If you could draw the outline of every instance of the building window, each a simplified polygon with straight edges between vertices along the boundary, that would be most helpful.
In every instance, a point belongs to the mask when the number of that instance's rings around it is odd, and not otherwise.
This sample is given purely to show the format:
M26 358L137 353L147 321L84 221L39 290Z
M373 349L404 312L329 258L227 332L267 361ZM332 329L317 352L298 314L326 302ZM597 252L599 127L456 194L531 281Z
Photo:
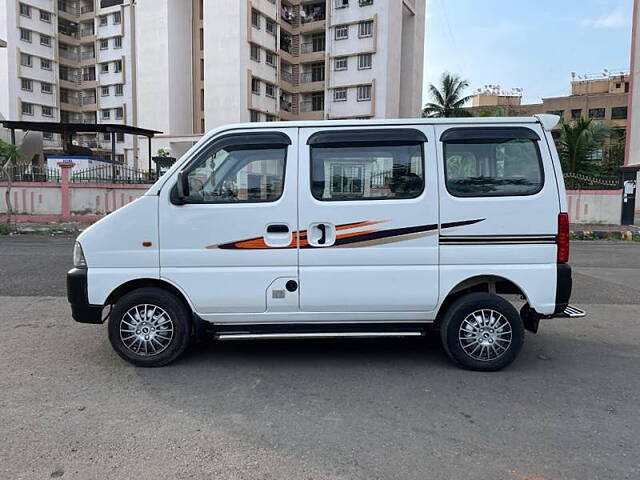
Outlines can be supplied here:
M373 21L365 21L359 23L359 38L371 37L372 36L373 28Z
M251 14L251 22L253 27L259 30L260 28L260 15L258 11L254 9L252 9Z
M51 23L51 13L47 11L41 10L40 11L40 20L47 23Z
M596 108L592 109L589 109L589 118L598 119L604 119L606 114L606 109L604 108Z
M124 133L120 132L116 133L116 141L120 143L123 143L124 141Z
M265 21L266 25L266 31L272 35L276 35L277 31L276 22L270 19L266 19Z
M276 67L275 55L274 53L269 51L265 51L265 63L273 67Z
M122 72L122 61L120 60L116 60L114 63L114 71L115 73L119 73Z
M115 118L118 120L122 120L124 117L124 109L121 107L119 107L115 109Z
M201 28L199 31L199 39L200 51L203 51L204 49L204 29Z
M360 85L362 86L358 86L357 93L357 100L360 101L370 101L371 99L371 89L372 89L371 85Z
M113 24L116 25L121 23L121 12L119 11L117 11L113 13Z
M580 109L572 109L571 112L571 117L573 120L581 118L582 112L582 110Z
M254 110L250 110L250 121L255 123L256 122L260 122L260 114L259 112Z
M336 58L334 62L334 68L336 71L340 71L347 70L348 68L348 57L339 57L341 58Z
M100 50L107 50L108 48L108 39L101 39L100 42Z
M204 89L201 89L200 92L200 110L203 112L205 108L205 93Z
M274 85L269 83L265 83L265 94L266 96L271 98L275 98L275 87Z
M51 60L42 58L41 57L40 62L41 69L46 70L52 70L52 64Z
M44 82L41 82L41 92L47 94L52 94L53 92L52 84Z
M102 119L105 120L109 120L111 117L111 113L109 109L106 109L102 110Z
M25 91L33 91L33 84L32 80L23 78L22 80L21 78L21 89Z
M276 119L275 115L267 114L265 114L265 121L268 122L272 122L276 121Z
M48 117L52 117L53 115L53 108L48 106L43 106L41 107L42 115Z
M114 37L114 49L118 49L122 48L122 37L118 36L119 37Z
M21 105L21 111L23 115L33 115L33 104L22 102Z
M251 81L251 85L252 93L258 95L260 95L260 81L258 78L254 77L252 77Z
M105 15L99 17L99 25L100 27L107 26L108 24L108 20L107 16L103 16Z
M110 90L109 86L105 86L101 87L101 96L104 97L109 96L110 92Z
M104 142L109 142L111 139L111 134L109 133L103 133L102 137Z
M115 85L115 95L118 96L122 96L123 94L123 86L122 84L119 84Z
M338 9L343 8L347 8L349 5L349 0L335 0L335 8Z
M42 132L43 141L44 140L49 141L53 141L53 133L51 132Z
M103 63L100 65L101 73L109 73L109 64L107 63Z
M31 39L31 31L23 28L20 28L20 38L22 41L29 42L29 44L32 40Z
M250 58L255 61L259 62L260 60L260 49L257 44L251 43L250 46Z
M324 92L316 92L312 94L311 103L312 112L313 111L323 111L324 109Z
M373 0L359 0L359 3L360 7L369 6L374 4Z
M51 47L51 37L48 36L43 34L40 34L40 44L44 46Z
M336 26L335 29L335 39L338 40L348 39L349 28L346 24L342 26Z
M21 65L24 66L28 67L32 67L32 56L27 54L21 53L21 57L20 55L21 61Z
M31 7L25 4L21 3L20 4L20 15L26 17L31 18Z
M617 120L627 119L627 113L628 107L624 106L626 107L613 107L612 110L612 119Z
M341 88L339 89L335 89L334 92L333 99L334 97L334 102L342 102L347 101L347 89L345 88Z
M359 70L370 69L372 68L372 54L362 54L358 56L358 68Z

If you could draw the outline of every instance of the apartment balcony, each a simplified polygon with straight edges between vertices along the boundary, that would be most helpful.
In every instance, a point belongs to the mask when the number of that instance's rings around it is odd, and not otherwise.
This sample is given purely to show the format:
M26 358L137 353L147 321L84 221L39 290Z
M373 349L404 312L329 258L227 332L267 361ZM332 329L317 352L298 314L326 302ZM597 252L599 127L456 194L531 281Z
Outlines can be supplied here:
M324 61L325 55L325 48L326 50L324 39L321 41L305 42L300 45L300 62L303 63L311 62Z
M65 0L60 0L56 3L58 3L58 12L62 12L71 15L75 16L79 16L81 11L80 7L77 3L73 2L63 1Z
M298 120L324 120L324 98L320 99L307 100L299 103L299 109Z
M315 5L302 6L300 10L300 33L324 30L326 22L326 8L324 3L313 4Z
M95 105L96 103L96 97L94 96L83 96L82 99L82 104L85 105Z
M66 96L62 95L60 99L61 104L76 106L81 106L82 102L82 98L75 96Z
M292 85L295 85L295 78L293 73L291 72L285 71L281 71L280 74L280 78L284 81Z
M87 39L85 38L95 36L95 30L93 26L93 24L91 27L87 27L83 28L80 29L80 35L83 40Z
M80 58L79 52L71 50L59 49L59 58L61 59L68 60L72 62L79 62Z

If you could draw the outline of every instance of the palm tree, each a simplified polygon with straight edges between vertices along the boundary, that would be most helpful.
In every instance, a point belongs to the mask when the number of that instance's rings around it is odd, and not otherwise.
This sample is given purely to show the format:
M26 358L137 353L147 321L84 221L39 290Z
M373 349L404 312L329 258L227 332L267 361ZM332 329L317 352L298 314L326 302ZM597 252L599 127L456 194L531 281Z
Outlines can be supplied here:
M423 110L423 117L467 117L472 116L470 112L462 107L471 99L471 96L463 96L465 89L469 87L469 83L465 80L462 80L457 74L444 73L441 79L439 88L432 84L429 86L429 90L432 102L426 104Z
M574 122L561 124L561 132L559 144L559 152L564 173L594 174L598 172L594 165L590 163L590 156L598 150L603 148L604 142L610 133L610 128L604 125L592 122L592 119L578 118Z

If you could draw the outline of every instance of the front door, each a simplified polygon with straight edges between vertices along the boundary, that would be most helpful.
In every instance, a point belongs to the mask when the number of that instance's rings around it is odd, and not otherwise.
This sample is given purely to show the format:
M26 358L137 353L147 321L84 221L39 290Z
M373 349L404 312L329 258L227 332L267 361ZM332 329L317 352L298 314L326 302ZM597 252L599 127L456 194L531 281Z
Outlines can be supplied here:
M297 268L297 128L280 129L235 131L215 137L198 151L182 170L189 180L189 194L183 205L175 200L175 180L171 179L161 191L159 214L161 276L183 290L200 315L247 313L298 311ZM229 316L221 315L215 319L222 322Z
M346 127L330 130L309 128L300 130L299 147L300 308L302 312L352 312L354 319L370 319L375 317L358 315L363 312L413 312L418 319L419 313L434 310L438 300L438 214L437 171L433 126L417 126L413 127Z

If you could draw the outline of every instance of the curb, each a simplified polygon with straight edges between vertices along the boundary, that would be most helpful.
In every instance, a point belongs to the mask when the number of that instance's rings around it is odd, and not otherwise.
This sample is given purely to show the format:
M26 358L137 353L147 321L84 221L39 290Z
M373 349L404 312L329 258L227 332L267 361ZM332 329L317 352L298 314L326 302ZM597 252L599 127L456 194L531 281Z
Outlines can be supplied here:
M638 231L625 230L619 231L599 231L595 230L593 231L586 230L582 231L574 231L570 233L570 240L608 240L640 242L640 232Z

